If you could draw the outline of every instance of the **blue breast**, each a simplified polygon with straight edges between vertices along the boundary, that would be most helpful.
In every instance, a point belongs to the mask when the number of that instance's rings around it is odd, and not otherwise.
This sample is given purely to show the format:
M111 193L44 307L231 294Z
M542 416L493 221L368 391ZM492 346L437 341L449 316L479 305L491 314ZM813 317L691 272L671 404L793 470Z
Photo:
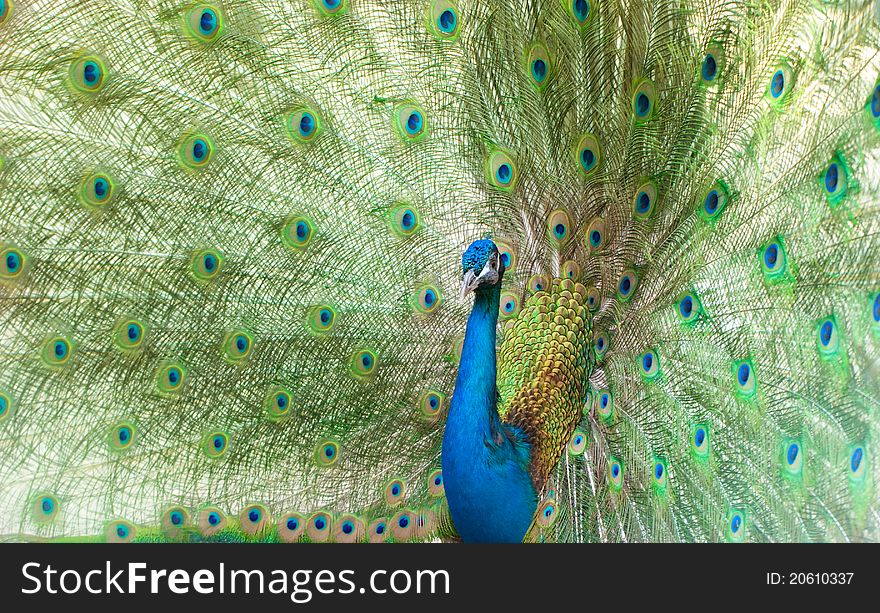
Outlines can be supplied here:
M443 440L442 465L445 491L454 525L465 542L521 542L535 514L537 498L528 470L530 447L523 433L500 423L496 405L496 375L495 346L500 287L477 290L474 308L469 319L455 388Z

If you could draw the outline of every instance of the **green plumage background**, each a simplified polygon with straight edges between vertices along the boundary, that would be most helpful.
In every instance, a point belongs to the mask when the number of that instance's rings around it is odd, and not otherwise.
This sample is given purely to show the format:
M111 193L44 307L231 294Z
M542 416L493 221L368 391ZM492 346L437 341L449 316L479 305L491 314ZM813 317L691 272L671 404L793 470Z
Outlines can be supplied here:
M488 233L512 259L503 290L517 305L501 328L542 281L568 276L594 292L594 367L579 432L586 446L569 445L542 497L559 514L532 536L538 540L665 540L838 541L879 539L880 327L874 315L880 276L880 124L872 109L880 67L880 27L874 2L595 1L582 25L577 1L342 1L334 13L321 0L185 1L0 1L0 221L0 408L0 534L3 538L408 540L453 535L437 477L443 422L469 306L458 299L461 251ZM493 162L508 160L516 172L509 185L498 185ZM695 299L697 315L687 322L678 308L685 293ZM217 16L212 35L198 31L206 7ZM771 242L779 248L778 271L762 265ZM720 196L717 214L707 215L704 202L713 188ZM452 33L439 28L446 9L458 15ZM660 369L645 374L641 356L651 350ZM202 164L191 158L197 139L211 152ZM584 143L594 143L595 165L581 165ZM89 62L100 75L96 87L81 80ZM835 343L822 345L822 325L831 319ZM413 517L409 530L389 530L402 513ZM413 110L424 120L416 136L406 130ZM133 322L143 334L134 348L124 337ZM736 377L744 362L752 375L745 392ZM307 138L298 129L305 111L315 123ZM830 165L837 165L837 190L826 191ZM636 289L623 297L619 281L628 273ZM705 79L706 54L716 59L717 74ZM647 116L638 117L640 92L651 100ZM647 215L638 209L641 192L652 194ZM533 72L538 56L548 69L542 81ZM291 399L285 411L273 404L279 393ZM775 74L783 74L782 93L773 96ZM693 444L699 428L708 440L704 449ZM326 529L300 532L324 517ZM170 367L183 381L166 385ZM93 190L104 179L103 200Z

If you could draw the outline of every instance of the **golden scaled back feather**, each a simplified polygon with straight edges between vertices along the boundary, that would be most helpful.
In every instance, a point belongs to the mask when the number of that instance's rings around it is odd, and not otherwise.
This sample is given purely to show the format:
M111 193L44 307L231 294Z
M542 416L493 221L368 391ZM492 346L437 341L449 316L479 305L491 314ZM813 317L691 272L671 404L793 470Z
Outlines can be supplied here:
M593 360L590 354L590 317L586 305L587 288L569 279L553 279L548 287L529 296L520 310L515 304L519 297L502 294L501 313L510 312L509 318L502 326L504 334L500 349L498 366L499 414L504 421L521 429L528 437L531 450L530 471L537 493L544 490L548 476L555 467L576 426L580 422L584 408L587 381Z

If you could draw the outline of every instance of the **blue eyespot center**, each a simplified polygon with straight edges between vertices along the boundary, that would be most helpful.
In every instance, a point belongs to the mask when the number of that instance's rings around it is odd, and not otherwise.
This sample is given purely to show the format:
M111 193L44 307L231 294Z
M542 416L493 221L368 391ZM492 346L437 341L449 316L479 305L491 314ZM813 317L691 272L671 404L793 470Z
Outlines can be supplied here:
M200 16L199 26L200 32L204 35L210 35L216 29L216 16L213 10L209 9L205 9Z
M683 317L688 318L690 317L693 311L693 299L689 296L685 296L680 303L680 312Z
M44 514L51 514L54 508L54 501L50 498L46 497L41 500L41 509Z
M589 170L595 164L596 158L595 154L590 148L586 148L581 151L580 160L582 165L585 170Z
M780 69L772 76L771 87L771 93L773 97L778 98L782 93L784 88L785 82L785 78L783 73Z
M402 515L398 520L398 524L400 528L405 528L410 524L409 519L406 515Z
M871 102L871 112L874 118L880 118L880 84L874 90L872 95Z
M386 528L384 523L380 523L376 525L375 529L375 533L378 535L382 535L385 531Z
M344 522L342 528L342 532L347 535L353 533L354 529L353 525L349 522Z
M332 459L335 455L336 451L333 445L326 445L324 448L324 454L328 459Z
M880 292L874 297L873 308L873 318L875 322L880 322Z
M856 448L853 452L851 457L850 466L852 472L857 472L861 464L863 453L862 448Z
M132 341L136 341L140 334L140 330L138 325L132 323L127 326L127 334L128 338Z
M13 274L19 270L20 264L20 258L18 254L14 252L8 252L6 256L6 267L9 273Z
M205 270L210 273L215 269L217 264L217 260L215 256L209 254L204 256L203 261L203 265Z
M295 228L296 236L300 241L304 241L307 237L309 233L309 228L308 224L304 221L300 220L296 224Z
M446 33L451 33L455 29L457 21L456 15L454 11L450 9L445 9L440 15L437 22L440 29Z
M750 375L750 368L748 364L741 364L738 369L738 380L740 385L742 386L746 385L749 379Z
M717 210L719 202L719 195L717 190L711 190L707 196L704 203L704 208L707 213L711 215Z
M532 73L534 78L536 82L540 83L544 81L546 77L547 73L547 66L544 60L539 58L534 61L532 65Z
M590 234L590 241L592 246L598 246L601 242L601 233L597 230L593 230Z
M442 477L439 475L434 478L434 485L437 486L441 485L442 481Z
M643 357L642 362L643 370L646 372L648 372L653 368L654 358L652 353L647 353Z
M278 394L276 397L276 406L281 410L285 409L288 403L288 400L285 394Z
M701 428L696 431L694 439L695 445L698 447L702 447L706 437L706 433L704 429Z
M54 342L54 353L56 358L60 359L64 358L67 353L67 345L65 341L59 340Z
M117 525L116 529L116 533L118 537L123 539L128 537L128 530L126 526L122 525Z
M777 263L779 254L779 249L777 243L771 243L766 249L764 255L764 259L766 267L771 269L775 267Z
M436 301L436 296L433 290L427 290L424 295L424 301L426 306L431 306Z
M287 523L286 521L286 526L288 530L293 531L297 530L299 524L296 518L288 518Z
M632 279L628 276L624 276L620 283L620 289L621 293L625 295L628 294L631 289L632 283Z
M410 210L406 210L403 215L401 219L401 224L403 229L407 231L411 230L415 224L415 214Z
M407 119L406 126L407 132L412 135L419 133L422 129L423 121L421 114L415 111L410 113Z
M240 352L244 352L247 348L248 345L247 338L241 335L237 335L235 341L236 349Z
M605 342L603 337L598 337L596 345L598 350L601 351L603 350L605 346Z
M738 515L734 515L731 521L731 532L735 534L739 531L742 523L742 518Z
M433 395L432 394L429 398L429 404L432 409L437 407L439 403L439 400L437 396Z
M127 427L121 427L118 432L118 439L120 443L124 444L130 440L131 434L131 430Z
M560 239L565 237L567 230L566 226L561 223L557 223L554 227L554 235Z
M787 460L789 465L793 465L797 459L799 451L798 445L796 443L792 443L789 447L787 453Z
M704 59L702 67L702 75L704 80L709 81L713 81L717 73L717 63L715 58L710 52Z
M310 135L314 129L315 125L314 119L312 115L306 112L304 112L301 117L299 124L299 130L302 136L306 137Z
M826 189L829 193L833 193L837 189L839 176L838 164L832 163L827 169L825 177L825 185Z
M552 516L553 512L553 510L552 506L548 506L544 511L544 516L548 518Z
M400 493L400 487L398 484L394 484L391 489L391 492L393 496L398 496Z
M611 470L613 478L617 478L620 472L620 466L616 463L612 465L612 469Z
M606 408L608 406L609 400L609 396L606 394L602 394L600 401L602 408Z
M649 195L645 192L641 192L637 199L637 208L638 212L643 213L647 212L649 209L651 204Z
M179 382L180 378L180 372L177 368L171 367L167 372L167 379L170 384L175 385Z
M183 516L181 512L175 511L170 514L170 520L173 525L178 526L183 523Z
M99 199L103 199L107 195L108 191L108 184L106 180L102 178L97 178L99 179L95 179L93 186L95 195Z
M833 329L833 325L831 321L827 321L822 324L820 331L820 341L824 346L828 346L831 340Z
M220 522L220 518L218 514L215 512L211 512L210 514L209 512L207 519L208 523L212 526L216 526Z
M645 93L639 93L636 98L636 113L641 117L645 116L648 112L650 108L650 100Z
M257 523L261 517L261 513L256 509L250 509L248 513L248 520L252 523Z
M588 16L590 8L587 0L574 0L573 5L573 11L575 16L577 20L583 24L586 20Z
M329 323L329 322L331 318L331 313L326 309L322 309L324 310L321 310L319 315L321 323L325 324Z
M321 530L322 530L326 527L326 523L323 517L317 517L314 521L314 525L316 529Z
M196 161L200 161L206 156L207 146L206 142L198 138L193 144L192 151L193 157Z
M496 176L499 182L503 184L509 183L512 175L512 169L510 165L506 163L502 163L498 168L496 172Z
M373 362L373 357L369 354L363 354L361 361L364 368L368 369L372 366Z
M664 471L663 464L658 462L655 466L655 476L658 480L662 478Z
M213 444L214 448L218 450L222 449L225 443L224 439L222 436L218 435L213 438Z
M94 61L86 61L83 66L83 77L86 83L93 85L97 82L100 77L100 67Z

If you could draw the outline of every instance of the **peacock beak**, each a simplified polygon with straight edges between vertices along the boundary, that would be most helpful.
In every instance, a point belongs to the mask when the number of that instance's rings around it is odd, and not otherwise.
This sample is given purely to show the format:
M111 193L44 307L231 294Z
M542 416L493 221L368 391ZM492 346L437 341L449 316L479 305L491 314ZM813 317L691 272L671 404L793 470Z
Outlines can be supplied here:
M480 283L481 280L479 276L475 274L474 269L469 269L463 276L461 288L461 299L463 300L470 293L475 290Z

